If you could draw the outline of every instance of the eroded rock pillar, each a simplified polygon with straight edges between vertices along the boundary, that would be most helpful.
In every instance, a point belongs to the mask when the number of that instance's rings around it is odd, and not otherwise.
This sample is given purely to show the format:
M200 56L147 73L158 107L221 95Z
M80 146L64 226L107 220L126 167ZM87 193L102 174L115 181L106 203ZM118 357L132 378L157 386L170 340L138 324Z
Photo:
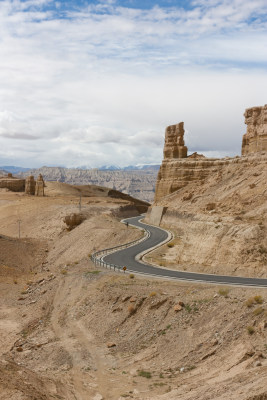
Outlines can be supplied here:
M31 195L35 195L35 183L36 185L35 181L34 176L31 175L31 176L26 177L25 184L25 193Z
M171 158L186 158L187 156L187 147L185 146L184 139L184 122L181 122L175 125L168 126L165 131L165 136L164 155L164 159Z
M43 178L41 174L39 174L39 175L36 182L35 189L35 196L44 196L44 182Z

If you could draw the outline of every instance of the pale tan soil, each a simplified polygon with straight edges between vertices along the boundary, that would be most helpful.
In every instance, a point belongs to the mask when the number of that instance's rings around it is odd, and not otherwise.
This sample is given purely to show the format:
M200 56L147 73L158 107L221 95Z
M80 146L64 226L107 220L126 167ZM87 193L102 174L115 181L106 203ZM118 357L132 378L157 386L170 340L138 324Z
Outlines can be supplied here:
M171 230L174 234L173 248L166 246L150 254L150 259L156 264L178 269L228 275L267 277L267 154L260 154L259 159L254 155L248 163L239 164L231 163L201 182L191 182L187 186L160 200L157 204L168 207L166 214L162 218L161 226Z
M145 400L160 399L205 400L209 399L258 400L267 398L267 295L264 289L230 287L228 293L221 287L155 280L97 269L87 257L91 251L137 238L141 232L123 226L114 216L113 211L121 205L100 201L82 210L87 219L74 230L67 232L62 221L65 213L75 208L70 198L39 199L2 192L0 198L5 200L0 207L0 219L1 235L6 230L4 239L7 243L0 262L8 266L6 274L0 274L0 400L50 399L85 400L96 399L115 400L132 399ZM21 213L22 224L29 237L16 240L10 236L17 234L16 229L8 226L6 217L15 222L18 208ZM245 303L247 299L261 294L264 303L248 307ZM173 310L180 300L185 304L180 311ZM151 372L151 378L140 376L138 371ZM247 329L250 325L255 331L250 335ZM15 277L13 268L20 272ZM263 312L254 312L261 307Z

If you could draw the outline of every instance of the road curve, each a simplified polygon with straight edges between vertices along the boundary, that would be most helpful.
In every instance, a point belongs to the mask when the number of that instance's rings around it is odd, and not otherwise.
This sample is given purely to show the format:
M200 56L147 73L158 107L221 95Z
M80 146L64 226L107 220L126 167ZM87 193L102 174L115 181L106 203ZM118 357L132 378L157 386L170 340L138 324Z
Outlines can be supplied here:
M131 225L147 230L151 235L145 240L131 247L121 250L119 250L102 258L105 262L116 265L120 267L126 266L128 271L164 278L169 278L182 281L182 280L218 284L223 284L244 286L267 287L267 279L257 278L252 278L233 276L207 274L170 270L165 268L157 267L148 264L137 260L138 255L168 240L168 232L160 228L142 223L140 220L144 217L138 216L139 217L128 218L126 221Z

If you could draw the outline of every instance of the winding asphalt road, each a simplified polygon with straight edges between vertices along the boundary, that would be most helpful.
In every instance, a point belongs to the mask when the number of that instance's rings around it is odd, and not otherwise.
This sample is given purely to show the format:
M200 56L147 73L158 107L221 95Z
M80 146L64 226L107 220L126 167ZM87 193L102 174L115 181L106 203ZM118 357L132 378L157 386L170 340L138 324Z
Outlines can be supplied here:
M165 268L157 267L138 261L137 256L141 253L168 240L168 232L160 228L142 223L140 221L143 217L139 216L125 220L131 225L147 230L151 235L145 240L133 246L116 252L103 257L103 260L108 263L117 265L121 267L126 266L128 271L160 277L170 278L172 279L219 284L225 284L245 286L267 287L267 279L242 277L195 273L171 270Z

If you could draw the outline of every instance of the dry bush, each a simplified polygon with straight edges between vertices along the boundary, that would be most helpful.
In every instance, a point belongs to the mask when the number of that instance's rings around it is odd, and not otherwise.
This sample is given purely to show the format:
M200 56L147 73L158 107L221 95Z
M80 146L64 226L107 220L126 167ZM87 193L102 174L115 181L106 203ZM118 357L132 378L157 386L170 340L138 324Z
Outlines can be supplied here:
M261 295L257 295L253 297L252 297L247 300L245 304L246 304L246 306L250 308L251 307L255 304L261 304L263 303L263 299Z
M79 225L84 221L84 217L82 214L74 213L67 216L65 216L64 221L65 224L66 222L67 228L69 231L73 229Z
M138 372L138 376L144 377L148 379L150 379L152 376L150 372L148 371L141 370L139 371Z
M133 305L129 305L128 310L128 311L130 315L134 314L136 310L135 311L135 307Z
M170 248L173 248L175 244L172 242L171 242L166 245Z
M265 310L261 307L259 307L257 308L253 311L253 314L256 316L262 314L264 311Z
M261 295L258 295L254 296L254 299L257 304L262 304L263 303L263 299Z
M63 275L66 275L67 274L67 270L65 269L63 269L59 272Z
M153 291L154 292L152 292L148 295L151 297L153 297L157 295L157 293Z
M221 289L220 288L218 292L221 296L228 297L229 291L229 289L227 288L222 288Z
M206 210L209 211L214 210L216 207L216 203L209 203L207 204L206 205Z
M248 332L251 336L255 331L254 327L250 326L248 326L247 329Z
M251 307L253 306L255 302L253 297L250 298L245 302L246 306L250 308Z

